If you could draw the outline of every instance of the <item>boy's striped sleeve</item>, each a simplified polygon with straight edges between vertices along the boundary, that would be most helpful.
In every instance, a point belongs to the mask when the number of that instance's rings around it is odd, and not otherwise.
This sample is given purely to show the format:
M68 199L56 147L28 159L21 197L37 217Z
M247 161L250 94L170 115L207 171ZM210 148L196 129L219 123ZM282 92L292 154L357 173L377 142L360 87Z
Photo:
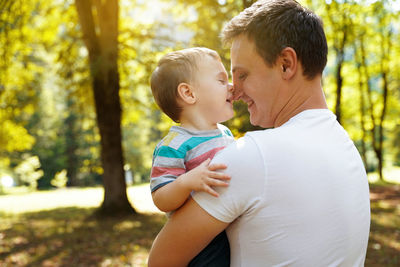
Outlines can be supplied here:
M153 165L151 171L151 177L150 182L151 192L153 192L159 188L175 180L177 177L186 172L184 161L185 154L178 150L166 145L162 144L161 146L156 148L153 159Z

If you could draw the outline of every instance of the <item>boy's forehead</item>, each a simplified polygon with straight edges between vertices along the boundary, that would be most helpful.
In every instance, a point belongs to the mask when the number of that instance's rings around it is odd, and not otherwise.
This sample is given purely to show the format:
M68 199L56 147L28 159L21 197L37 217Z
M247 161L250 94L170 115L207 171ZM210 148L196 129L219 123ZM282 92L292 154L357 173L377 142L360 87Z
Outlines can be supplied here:
M218 77L222 78L229 77L226 70L221 61L217 59L210 56L208 56L197 63L197 69L194 74L196 78L197 79L201 79L207 77Z
M215 58L210 55L203 55L198 61L198 65L204 68L211 67L211 66L215 68L216 67L220 67L225 70L225 69L222 64L221 60L219 58Z
M198 54L197 61L208 62L213 61L220 62L220 59L213 56L209 54L200 54L199 56Z

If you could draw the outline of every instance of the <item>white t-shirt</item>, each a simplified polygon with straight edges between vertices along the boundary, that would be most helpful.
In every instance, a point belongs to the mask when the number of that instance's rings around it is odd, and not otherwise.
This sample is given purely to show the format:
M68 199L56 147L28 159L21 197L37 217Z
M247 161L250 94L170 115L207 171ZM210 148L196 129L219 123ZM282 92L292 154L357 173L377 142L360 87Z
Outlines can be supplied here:
M360 155L348 135L336 120L335 115L327 109L303 110L279 128L251 132L216 155L212 163L222 162L228 165L226 172L231 175L230 187L217 189L221 195L217 198L213 197L206 193L197 192L192 196L196 202L211 215L221 221L231 223L227 230L231 248L231 266L255 267L260 266L364 266L369 233L370 219L369 192L367 178Z

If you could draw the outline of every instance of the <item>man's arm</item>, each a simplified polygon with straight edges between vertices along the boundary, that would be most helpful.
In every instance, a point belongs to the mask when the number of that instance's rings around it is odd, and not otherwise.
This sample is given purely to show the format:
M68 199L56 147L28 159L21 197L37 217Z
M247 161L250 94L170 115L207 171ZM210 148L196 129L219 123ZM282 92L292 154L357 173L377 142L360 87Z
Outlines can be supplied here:
M160 266L165 267L172 266L176 267L181 266L187 266L191 259L195 257L212 239L226 228L229 224L218 220L210 215L197 204L191 197L181 208L174 213L160 232L154 242L150 252L148 264L149 267L155 267Z

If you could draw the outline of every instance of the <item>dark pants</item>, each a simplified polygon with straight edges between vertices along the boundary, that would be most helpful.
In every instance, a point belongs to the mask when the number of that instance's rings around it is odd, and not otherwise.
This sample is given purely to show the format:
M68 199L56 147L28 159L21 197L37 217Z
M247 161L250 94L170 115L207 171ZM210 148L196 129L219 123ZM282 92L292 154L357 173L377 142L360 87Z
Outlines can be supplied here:
M225 231L223 231L212 240L196 257L192 259L188 266L189 267L230 267L230 248L228 239Z

